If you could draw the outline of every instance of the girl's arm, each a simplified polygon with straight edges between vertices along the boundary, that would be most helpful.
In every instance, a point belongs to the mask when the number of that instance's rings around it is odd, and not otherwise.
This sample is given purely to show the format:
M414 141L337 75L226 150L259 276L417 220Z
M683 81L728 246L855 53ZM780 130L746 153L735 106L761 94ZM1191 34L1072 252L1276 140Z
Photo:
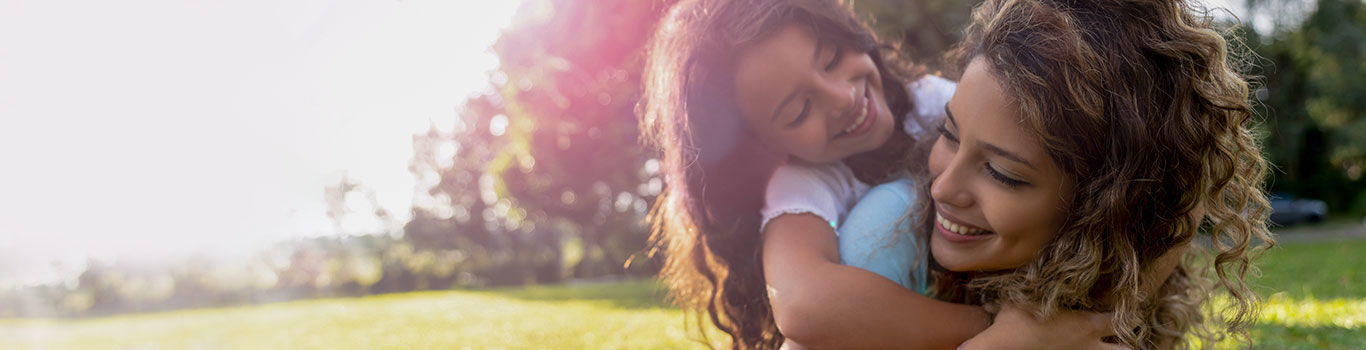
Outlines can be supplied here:
M1012 305L1005 305L995 319L996 323L961 346L959 350L1022 350L1026 349L1079 350L1120 350L1128 348L1118 344L1104 342L1103 339L1114 334L1109 322L1112 314L1075 311L1061 311L1048 320L1038 320L1028 310Z
M763 260L771 304L778 327L789 341L806 348L896 348L953 349L987 327L989 316L981 307L938 301L911 291L879 275L860 268L840 264L836 235L826 220L810 214L787 214L773 219L766 226L763 243Z
M914 292L910 288L923 288L925 259L920 256L904 216L909 212L915 197L914 187L908 180L879 185L869 191L850 212L837 238L824 220L814 215L786 215L773 219L767 228L764 256L774 313L780 329L793 345L812 347L952 349L975 335L971 347L984 348L1025 345L1021 337L1053 334L1054 343L1035 344L1035 349L1051 349L1061 345L1086 347L1099 344L1103 333L1109 329L1108 319L1095 313L1067 312L1052 320L1042 321L1017 317L1001 319L988 332L978 335L987 325L985 312L980 307L941 302ZM789 256L772 253L772 246L792 252ZM791 239L779 239L774 235L784 235Z
M1102 338L1115 334L1110 322L1112 314L1075 311L1061 311L1050 320L1040 320L1035 318L1027 311L1014 305L1006 305L989 328L962 345L962 350L992 349L1124 349L1125 347L1115 344L1102 342ZM1141 287L1145 296L1155 297L1161 287L1176 268L1190 243L1172 249L1156 260L1152 266L1144 274ZM1170 341L1159 345L1159 349L1171 349L1174 345Z

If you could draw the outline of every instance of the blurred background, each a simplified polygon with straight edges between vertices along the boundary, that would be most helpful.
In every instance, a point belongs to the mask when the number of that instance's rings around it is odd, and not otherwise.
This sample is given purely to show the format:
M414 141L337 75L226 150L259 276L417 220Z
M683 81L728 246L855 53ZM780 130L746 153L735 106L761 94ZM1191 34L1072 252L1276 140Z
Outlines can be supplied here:
M120 2L2 0L0 4L0 337L0 348L673 348L702 346L687 336L690 325L651 279L660 262L648 256L646 214L664 185L652 153L637 142L636 103L645 41L672 0L379 0L209 1L133 0ZM1254 93L1266 155L1275 166L1270 183L1280 245L1260 261L1264 275L1253 282L1269 305L1253 338L1271 348L1366 348L1366 227L1366 2L1359 0L1223 0L1205 2L1219 22L1240 23L1232 35L1260 80ZM939 55L957 41L975 1L921 0L853 0L851 4L889 42L899 43L905 57L937 68Z

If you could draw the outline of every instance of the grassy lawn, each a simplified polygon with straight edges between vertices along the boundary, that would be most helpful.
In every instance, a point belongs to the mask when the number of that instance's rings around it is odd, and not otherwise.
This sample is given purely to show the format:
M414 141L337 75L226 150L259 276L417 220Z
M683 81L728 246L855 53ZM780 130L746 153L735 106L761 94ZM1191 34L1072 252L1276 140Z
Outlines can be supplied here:
M255 306L193 310L66 321L48 320L0 320L0 349L544 349L648 349L701 347L687 338L682 313L661 301L663 291L651 281L635 281L603 284L474 291L423 292L350 299L326 299ZM1282 244L1261 259L1264 276L1253 283L1267 302L1260 324L1252 331L1259 349L1366 349L1366 243L1366 239L1344 242Z
M373 349L630 349L695 347L685 336L681 312L662 303L663 290L651 281L577 286L539 287L506 290L422 292L349 299L310 300L267 305L118 316L74 321L22 320L0 321L0 349Z
M1258 261L1264 275L1253 281L1254 288L1265 302L1261 320L1251 333L1260 349L1366 349L1366 240L1283 244L1270 251Z

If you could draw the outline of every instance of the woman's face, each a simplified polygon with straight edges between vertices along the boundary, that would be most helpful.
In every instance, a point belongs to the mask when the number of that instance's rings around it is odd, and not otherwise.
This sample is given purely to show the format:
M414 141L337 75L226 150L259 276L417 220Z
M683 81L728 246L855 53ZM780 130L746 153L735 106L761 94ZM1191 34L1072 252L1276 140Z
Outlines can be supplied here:
M802 160L814 163L831 162L880 147L888 139L895 123L885 101L878 69L866 53L842 48L832 42L819 42L807 28L797 25L789 25L739 55L736 67L736 99L746 123L762 141Z
M1012 107L985 60L977 58L969 64L953 97L946 107L949 116L939 130L942 134L932 148L929 165L933 180L931 190L936 216L935 230L929 238L934 259L947 269L954 271L989 271L1016 268L1032 260L1055 236L1064 220L1065 200L1071 193L1071 183L1052 160L1036 137L1027 131L1018 113Z

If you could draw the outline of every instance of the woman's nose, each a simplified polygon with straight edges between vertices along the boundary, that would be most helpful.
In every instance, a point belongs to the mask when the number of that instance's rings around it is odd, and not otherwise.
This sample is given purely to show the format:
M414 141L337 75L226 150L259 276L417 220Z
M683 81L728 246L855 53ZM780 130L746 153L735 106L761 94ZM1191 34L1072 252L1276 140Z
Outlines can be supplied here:
M962 172L956 164L951 164L945 171L934 178L931 188L931 196L936 202L962 208L970 207L973 203L973 199L971 194L966 187L968 181L966 176L968 173L958 174Z

